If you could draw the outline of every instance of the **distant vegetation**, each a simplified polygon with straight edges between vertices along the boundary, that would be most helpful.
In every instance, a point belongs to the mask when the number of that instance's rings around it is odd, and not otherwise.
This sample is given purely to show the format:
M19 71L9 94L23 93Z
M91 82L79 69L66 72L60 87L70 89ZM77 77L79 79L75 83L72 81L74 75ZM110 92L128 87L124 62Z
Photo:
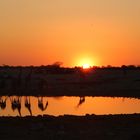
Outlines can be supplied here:
M116 67L108 65L109 66L101 66L103 67L95 66L85 69L82 67L75 67L71 68L63 67L61 62L57 62L51 65L33 66L12 66L6 65L0 66L0 95L32 95L36 96L43 95L66 96L64 95L75 96L111 96L136 97L140 97L140 66L128 65L129 66L123 65L120 67ZM80 101L84 101L84 98Z
M83 69L82 67L76 66L72 68L66 67L62 67L61 64L62 66L62 62L56 62L53 64L49 65L33 66L34 65L28 66L16 66L4 65L0 66L0 70L5 69L5 70L8 69L17 69L21 68L26 69L31 69L31 67L34 71L34 72L38 73L53 74L67 74L74 73L78 71L82 71ZM109 65L107 66L94 66L88 69L91 71L94 70L118 70L116 69L125 71L130 70L140 70L140 66L130 65L122 65L121 67L117 67Z

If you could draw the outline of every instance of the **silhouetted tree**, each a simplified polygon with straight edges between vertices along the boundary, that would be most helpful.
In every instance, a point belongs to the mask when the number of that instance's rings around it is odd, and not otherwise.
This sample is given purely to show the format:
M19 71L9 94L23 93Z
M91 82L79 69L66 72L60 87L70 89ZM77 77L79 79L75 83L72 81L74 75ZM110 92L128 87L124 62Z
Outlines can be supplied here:
M53 64L52 65L53 67L57 67L60 68L60 67L63 63L58 61Z

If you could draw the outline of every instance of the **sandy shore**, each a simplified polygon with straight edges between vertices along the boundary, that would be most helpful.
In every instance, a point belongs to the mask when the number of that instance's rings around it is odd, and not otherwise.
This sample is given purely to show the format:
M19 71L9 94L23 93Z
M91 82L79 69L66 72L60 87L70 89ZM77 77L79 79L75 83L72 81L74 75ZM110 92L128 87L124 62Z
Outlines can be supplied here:
M98 116L93 115L79 116L66 116L68 115L56 117L51 116L25 117L22 118L18 117L1 117L0 120L0 139L6 140L11 139L18 140L27 139L25 140L32 139L36 140L40 139L59 140L66 140L64 139L73 140L88 140L92 139L101 140L136 140L140 138L140 114L135 114L131 115L110 115L104 116L106 115Z

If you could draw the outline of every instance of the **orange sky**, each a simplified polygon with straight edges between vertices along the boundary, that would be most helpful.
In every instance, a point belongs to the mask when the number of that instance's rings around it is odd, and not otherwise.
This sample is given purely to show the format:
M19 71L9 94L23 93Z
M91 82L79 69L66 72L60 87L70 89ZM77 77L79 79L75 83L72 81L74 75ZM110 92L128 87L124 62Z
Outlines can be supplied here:
M128 64L140 65L140 58L139 54L140 50L140 19L139 15L140 11L140 1L138 0L76 0L68 0L70 1L62 0L18 0L0 0L0 65L4 64L13 65L44 65L51 64L57 61L63 62L63 66L70 66L81 65L84 63L90 63L90 65L110 65L119 66L123 64L130 65Z

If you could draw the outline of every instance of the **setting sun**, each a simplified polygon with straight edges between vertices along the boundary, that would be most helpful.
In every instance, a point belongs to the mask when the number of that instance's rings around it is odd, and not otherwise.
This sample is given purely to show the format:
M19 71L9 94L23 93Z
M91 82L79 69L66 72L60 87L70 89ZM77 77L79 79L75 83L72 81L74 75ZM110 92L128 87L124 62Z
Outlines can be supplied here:
M82 67L83 69L87 69L93 66L94 65L95 65L95 63L93 64L93 60L92 62L93 58L91 57L83 57L82 59L82 57L78 59L77 62L76 66ZM95 59L94 61L95 62Z
M87 69L91 67L90 66L89 64L83 64L82 68L83 66L83 69Z

